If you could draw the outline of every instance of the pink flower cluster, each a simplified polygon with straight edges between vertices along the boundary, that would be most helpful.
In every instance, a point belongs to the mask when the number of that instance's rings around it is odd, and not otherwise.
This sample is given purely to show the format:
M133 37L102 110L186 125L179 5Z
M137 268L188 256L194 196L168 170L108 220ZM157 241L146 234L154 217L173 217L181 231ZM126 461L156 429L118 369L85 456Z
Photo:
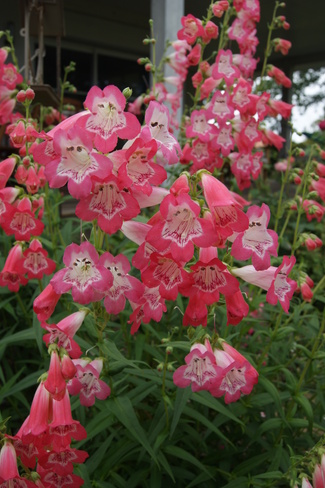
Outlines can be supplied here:
M222 341L219 347L213 350L210 343L207 339L204 345L199 343L193 345L190 352L185 358L186 365L181 366L174 372L173 379L174 383L179 387L184 388L191 385L192 391L208 390L213 396L218 397L225 395L224 399L226 404L237 401L243 395L247 395L252 391L253 387L258 381L258 373L248 360L226 342Z

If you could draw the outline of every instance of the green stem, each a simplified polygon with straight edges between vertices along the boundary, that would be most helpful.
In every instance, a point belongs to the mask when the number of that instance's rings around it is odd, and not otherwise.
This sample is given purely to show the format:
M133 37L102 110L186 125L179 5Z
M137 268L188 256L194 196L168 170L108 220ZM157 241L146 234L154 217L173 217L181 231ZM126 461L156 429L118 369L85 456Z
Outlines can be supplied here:
M289 153L287 159L287 166L284 177L282 181L279 198L274 229L275 232L277 232L277 229L282 212L282 202L283 198L284 190L287 184L290 172L291 166L290 168L290 163L292 152L292 136L290 140L290 144Z
M295 390L294 397L298 394L303 383L304 379L317 351L323 334L325 329L325 309L324 309L322 322L315 341L314 342L312 350L310 355L301 374ZM292 398L288 406L286 415L286 419L289 419L295 404L295 400L296 399ZM279 435L279 440L282 436L283 426Z
M261 355L257 364L257 369L259 370L272 345L273 341L277 334L277 332L281 324L281 322L283 311L281 310L277 317L276 325L275 325L270 341L263 350Z
M29 326L32 326L32 322L28 313L23 302L23 301L20 296L18 292L17 291L16 296L17 300L25 318L28 323Z
M262 83L262 79L265 74L267 63L268 58L272 52L271 39L272 33L275 28L275 25L276 13L279 6L279 2L277 0L274 8L272 20L270 26L267 28L269 29L268 34L267 42L264 53L263 67L262 68L260 78L261 76L261 82L259 86L260 89Z
M300 222L301 216L304 210L303 209L302 203L305 199L305 198L307 191L307 186L309 178L309 172L312 161L313 150L311 149L310 155L304 172L302 184L301 182L303 189L301 197L301 202L298 206L297 209L297 214L296 225L294 233L294 237L292 245L292 251L291 255L293 255L296 249L296 244L298 237L299 226Z
M164 403L165 414L166 418L166 423L167 431L169 428L169 421L168 406L166 398L166 374L167 372L168 356L166 351L165 357L163 373L162 384L162 395Z

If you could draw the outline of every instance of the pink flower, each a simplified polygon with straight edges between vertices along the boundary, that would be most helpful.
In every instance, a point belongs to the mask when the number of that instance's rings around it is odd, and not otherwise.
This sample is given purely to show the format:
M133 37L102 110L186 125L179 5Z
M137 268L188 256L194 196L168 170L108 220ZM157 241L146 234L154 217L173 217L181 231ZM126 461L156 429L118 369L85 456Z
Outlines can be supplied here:
M29 279L43 279L44 274L49 275L53 273L56 267L56 263L51 259L47 257L48 253L42 246L41 242L37 239L33 239L29 245L29 248L24 251L21 259L18 264L18 268L22 274L27 274Z
M170 117L169 112L167 107L155 101L151 101L146 111L145 118L146 125L141 132L141 136L147 141L154 139L157 143L161 156L162 162L168 162L168 164L174 164L178 162L178 155L181 151L179 144L173 135L169 131Z
M226 306L227 310L227 325L231 324L232 325L237 325L242 319L248 315L249 311L249 306L244 299L241 291L239 290L233 294L229 295L225 295Z
M42 440L48 432L48 424L50 419L52 402L50 394L46 389L43 382L41 382L36 391L31 405L30 414L25 421L17 434L18 437L22 440L25 445L33 442L38 444L42 444Z
M176 300L179 291L179 287L184 286L189 280L188 273L183 268L183 264L179 263L172 258L171 254L166 254L163 256L154 252L150 256L150 263L146 269L141 272L142 281L149 287L154 287L159 286L159 292L164 299L171 300Z
M103 296L104 292L109 289L113 282L112 274L103 266L99 264L99 257L93 245L88 242L84 242L79 246L73 243L69 245L66 249L63 257L63 261L66 267L55 274L50 282L56 293L60 294L65 293L71 289L73 299L78 303L86 304L91 302L100 300Z
M228 237L234 232L243 232L248 228L249 220L243 211L240 210L240 206L225 185L211 175L203 172L201 179L205 198L209 208L215 219L215 224L218 230L223 236Z
M249 208L246 215L249 219L249 228L243 232L238 234L233 243L231 250L231 254L238 260L245 260L252 256L252 262L255 269L260 270L267 269L270 265L270 255L277 256L278 238L277 234L272 230L268 230L267 227L270 217L270 212L269 208L265 203L260 207L254 205Z
M50 365L47 378L44 382L44 386L49 393L51 394L52 398L59 401L63 399L66 389L66 383L61 370L61 364L58 352L56 349L51 352L51 358Z
M278 267L275 273L270 287L267 292L266 299L270 304L275 305L279 301L284 311L288 314L291 299L295 290L297 287L297 283L293 280L287 277L289 274L296 261L294 256L289 257L285 256L284 255L282 264Z
M42 321L41 326L50 333L44 335L43 339L47 346L50 344L56 344L60 348L64 348L71 358L75 359L81 357L81 350L78 344L72 339L82 324L87 314L87 310L80 310L66 317L56 324L48 324Z
M113 314L117 314L124 310L127 298L133 301L137 301L143 294L144 290L144 285L136 278L128 274L131 268L128 259L122 253L115 257L108 252L106 252L101 255L99 262L100 264L109 270L113 277L113 284L106 292L104 303L107 313Z
M290 41L281 38L277 38L273 40L273 41L275 48L275 52L281 52L281 54L286 55L288 54L288 52L292 45Z
M111 161L105 156L94 150L90 133L76 125L67 130L59 130L55 133L53 141L53 147L56 154L56 157L46 165L45 172L46 177L49 182L51 188L59 188L68 183L68 188L69 192L73 197L78 199L83 198L89 195L92 187L92 177L97 176L105 177L111 173L112 167Z
M76 215L81 219L85 221L91 221L96 219L100 228L105 232L111 235L115 233L121 228L123 221L132 219L140 213L140 208L139 204L131 192L126 188L124 182L120 181L112 174L103 179L99 179L94 177L94 181L92 193L86 198L81 200L76 207Z
M26 285L28 281L23 275L23 274L19 268L19 263L23 256L21 243L17 244L10 250L3 269L0 273L0 286L8 286L8 289L13 292L18 292L20 285Z
M50 486L56 487L59 486L65 487L65 484L58 484L58 482L65 478L68 485L72 483L67 480L71 481L71 477L75 463L82 464L88 457L88 453L84 451L78 450L69 446L63 447L56 451L48 451L43 453L38 460L38 465L45 470L38 470L39 474L44 474L43 481L48 483L51 479L55 480L55 484L50 483ZM54 472L57 474L58 478L53 477ZM72 486L77 487L74 483ZM79 482L78 486L80 486Z
M5 441L1 449L0 454L0 482L2 487L20 487L24 488L35 487L35 485L33 482L19 476L16 453L15 449L13 445L10 441Z
M224 12L228 10L229 6L229 2L226 0L222 0L218 1L212 5L212 9L213 15L219 18L221 18Z
M269 70L268 69L267 75L271 77L275 80L277 84L282 85L287 88L290 88L292 84L291 80L285 75L283 71L276 67L272 65Z
M39 236L43 231L44 225L41 221L37 219L32 211L31 201L26 196L19 201L18 206L13 206L9 204L6 204L6 216L2 225L3 229L7 235L14 235L16 240L29 241L31 236Z
M239 78L240 74L239 69L233 65L232 60L232 53L229 49L225 51L221 49L219 51L215 61L215 65L212 71L212 75L214 79L219 80L217 79L223 78L227 86L233 85L235 78Z
M95 397L101 400L105 399L109 396L111 391L109 386L103 381L98 378L102 370L103 364L102 359L97 359L90 362L84 359L75 359L74 363L77 369L75 377L68 382L68 390L71 395L79 394L80 401L81 405L89 407L95 404Z
M183 28L177 32L177 36L179 40L183 40L187 41L187 43L191 45L195 43L196 39L204 35L204 30L202 26L201 21L190 14L186 15L188 16L182 17L181 21Z
M17 85L23 82L23 76L19 73L18 73L16 68L13 64L9 63L4 65L3 65L0 70L0 78L1 84L4 84L7 88L11 90L15 89Z
M146 240L158 250L165 250L169 244L172 258L179 262L184 261L188 261L192 258L194 251L194 244L200 247L207 247L211 245L215 242L216 238L212 224L205 219L199 218L200 208L198 204L192 201L189 195L185 194L181 194L175 198L173 195L166 196L160 206L160 216L158 223L152 226L147 235Z
M17 161L15 157L10 157L0 162L0 189L1 189L5 188L6 184L7 184L8 180L12 174L15 167Z
M213 385L210 391L213 396L219 397L225 394L225 403L228 404L237 401L242 394L246 395L252 392L253 387L258 381L258 374L254 367L250 364L248 360L241 355L237 350L225 342L222 342L223 350L217 349L213 351L215 356L217 365L222 368L222 375L217 384Z
M165 300L161 296L159 292L159 286L152 288L146 287L140 302L136 303L130 301L133 311L128 322L132 324L131 329L131 334L133 335L139 329L141 322L145 323L149 323L151 319L155 320L158 323L161 319L162 315L167 309L165 304Z
M67 390L62 400L58 401L53 398L53 417L51 422L48 426L49 430L49 435L51 439L54 450L57 450L70 444L72 438L76 440L81 440L87 438L87 433L84 427L77 421L72 418L69 392Z
M135 115L124 111L126 100L121 91L116 86L110 85L101 90L99 87L93 86L88 93L84 105L92 114L86 115L78 120L78 124L83 125L86 130L94 133L94 143L96 148L103 153L107 153L113 150L117 143L118 137L122 139L132 139L137 136L140 131L140 124Z
M61 295L55 292L51 284L49 284L34 301L33 305L33 309L39 321L44 321L48 319L52 314Z
M220 368L217 366L214 354L212 353L211 346L208 350L204 345L197 343L192 346L189 354L185 358L186 365L180 367L173 373L173 381L175 385L181 388L185 388L191 384L192 391L209 390L213 387L213 384L220 372Z

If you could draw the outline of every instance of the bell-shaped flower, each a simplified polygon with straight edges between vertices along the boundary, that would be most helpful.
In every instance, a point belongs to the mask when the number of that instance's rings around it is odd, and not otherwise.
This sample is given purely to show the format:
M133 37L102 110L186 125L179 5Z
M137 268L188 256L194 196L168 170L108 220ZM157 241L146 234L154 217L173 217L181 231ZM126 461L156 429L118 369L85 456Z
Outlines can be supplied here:
M32 206L30 200L26 197L20 200L17 206L15 206L5 203L7 211L6 212L6 216L2 224L3 229L7 235L14 235L16 240L25 241L29 241L31 236L38 236L43 232L44 224L36 218L32 210Z
M62 400L58 401L53 399L53 415L52 420L48 427L49 429L49 435L54 449L57 450L63 447L70 445L72 438L76 440L81 440L87 438L87 433L84 427L80 423L79 421L73 420L71 412L70 398L67 389Z
M61 295L56 293L53 288L51 284L48 284L40 294L36 298L33 303L33 309L37 317L40 322L45 321L51 316Z
M213 396L220 397L225 393L225 403L228 404L236 401L240 398L241 394L247 395L252 391L253 387L258 381L258 374L256 370L247 359L242 356L237 350L225 342L222 342L223 350L215 349L214 353L217 365L221 367L223 370L218 382L214 384L210 391Z
M66 317L57 324L48 324L44 322L41 323L41 326L46 329L49 333L44 335L43 339L47 346L50 344L56 344L60 348L64 348L67 352L71 358L75 359L80 357L82 353L80 348L78 344L73 340L73 337L83 323L84 319L87 314L87 310L80 310Z
M266 298L267 302L274 305L279 301L284 311L288 313L290 304L293 294L297 287L296 281L292 280L288 276L296 261L296 258L293 256L289 257L284 255L282 263L275 272L274 277L270 286L267 293Z
M241 233L239 233L232 244L231 253L237 260L245 260L252 256L252 263L256 270L263 270L270 267L270 256L277 256L278 238L276 231L266 229L270 218L270 211L268 206L263 203L261 207L255 206L251 206L248 210L246 215L249 219L249 225L248 229Z
M17 462L17 458L15 449L12 443L7 440L3 445L0 452L0 479L1 487L17 487L26 488L35 487L34 483L20 476L18 471Z
M58 400L62 400L65 394L66 388L66 382L63 376L61 368L61 363L59 355L57 349L52 349L51 354L51 358L50 365L47 378L44 382L44 386L51 395L53 399Z
M99 256L93 245L88 242L84 242L79 246L73 243L69 245L66 249L63 257L63 261L66 267L56 273L50 282L56 293L65 293L71 289L73 298L77 303L86 304L91 302L100 300L107 289L112 285L113 279L112 274L103 266L99 264Z
M111 173L112 167L112 162L105 156L99 153L93 149L92 138L90 134L85 130L75 124L68 132L65 130L59 130L55 133L53 141L53 147L57 157L47 164L45 170L46 177L51 188L59 188L68 183L68 192L75 198L80 199L89 195L92 187L92 177L97 176L104 177Z
M88 453L85 451L78 450L69 446L64 447L56 451L51 450L43 453L38 460L38 465L40 466L48 473L52 472L57 474L59 477L64 477L73 473L74 464L79 464L83 463L88 457ZM64 484L62 485L55 485L58 486L65 486Z
M41 382L38 387L35 393L30 410L30 414L27 418L17 434L18 437L21 438L24 444L29 444L33 442L36 444L42 443L42 439L48 432L48 424L50 420L52 403L51 396L49 392L46 389L43 382Z
M132 324L131 329L131 334L133 335L140 328L141 322L145 323L149 323L151 319L155 320L157 323L161 320L163 312L166 312L167 308L165 304L165 301L160 294L159 290L159 286L152 288L146 287L142 297L137 303L130 301L133 311L128 322Z
M123 221L132 219L140 213L140 207L137 201L123 183L117 179L113 174L101 180L94 178L93 190L91 195L79 202L76 208L76 215L81 219L85 221L91 221L96 219L100 228L105 232L111 235L115 233L121 228Z
M22 259L18 262L18 268L22 274L27 274L28 279L42 279L44 274L49 275L53 273L56 267L56 263L51 259L47 257L48 255L47 251L43 248L41 243L38 239L34 239L29 243L29 248L24 251Z
M79 395L81 405L89 407L95 404L95 398L102 400L106 399L110 394L111 391L109 386L103 381L99 379L99 377L103 367L103 362L101 358L91 361L91 362L85 359L78 359L73 361L76 367L76 373L74 378L70 380L67 387L70 395Z
M204 344L197 343L192 346L189 354L185 358L186 365L181 366L177 368L173 375L173 381L175 385L181 388L184 388L190 385L193 392L203 390L211 390L216 379L221 372L221 368L217 365L215 357L210 346L209 350Z
M137 301L143 294L144 290L144 285L136 278L128 274L131 268L128 259L122 253L115 257L108 252L106 252L101 255L99 262L102 265L110 271L113 277L113 284L106 292L104 300L104 305L107 313L113 314L117 314L124 310L127 298L133 301Z
M141 132L141 137L148 141L153 139L157 142L159 151L161 152L162 158L162 162L166 162L169 164L174 164L178 162L178 155L181 151L179 144L173 135L169 131L170 117L169 112L167 107L155 101L151 101L146 111L145 118L146 125Z
M28 281L24 276L19 267L19 263L23 256L21 243L16 243L9 253L2 270L0 273L0 286L4 287L7 286L10 291L15 292L19 290L20 285L26 285Z
M204 172L201 177L204 195L208 206L215 219L215 224L219 232L225 237L227 237L233 234L233 232L241 232L247 229L249 222L248 218L240 208L240 205L225 185L211 175Z
M181 194L178 196L168 195L163 201L160 206L160 213L161 219L157 224L153 225L146 238L147 242L151 244L158 250L165 250L168 245L170 245L170 251L173 258L177 261L188 261L193 257L194 251L194 244L200 247L207 247L215 243L216 237L212 224L207 220L199 217L200 211L200 206L191 199L189 195L185 194Z
M84 105L91 112L78 120L78 124L82 125L85 129L93 134L95 147L104 154L114 150L117 143L118 137L122 139L132 139L136 137L140 131L140 124L136 116L130 113L124 111L126 103L126 99L120 90L115 85L108 85L102 91L98 86L93 86L88 93Z

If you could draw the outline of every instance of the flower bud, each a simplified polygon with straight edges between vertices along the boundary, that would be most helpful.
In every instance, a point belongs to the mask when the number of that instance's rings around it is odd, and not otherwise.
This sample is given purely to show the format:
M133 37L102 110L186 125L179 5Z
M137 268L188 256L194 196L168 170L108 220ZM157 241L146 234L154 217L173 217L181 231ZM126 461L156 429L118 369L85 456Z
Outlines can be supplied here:
M173 351L173 347L172 346L168 346L166 349L166 354L170 355Z
M128 99L132 96L132 92L133 92L131 88L130 87L126 87L123 91L124 92L122 92L125 98Z

